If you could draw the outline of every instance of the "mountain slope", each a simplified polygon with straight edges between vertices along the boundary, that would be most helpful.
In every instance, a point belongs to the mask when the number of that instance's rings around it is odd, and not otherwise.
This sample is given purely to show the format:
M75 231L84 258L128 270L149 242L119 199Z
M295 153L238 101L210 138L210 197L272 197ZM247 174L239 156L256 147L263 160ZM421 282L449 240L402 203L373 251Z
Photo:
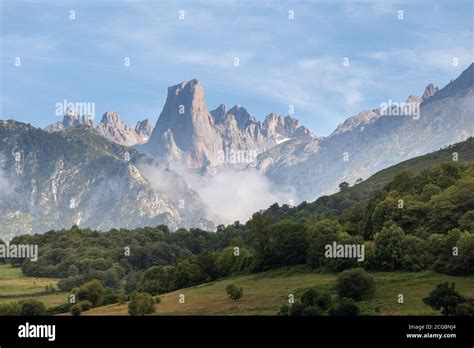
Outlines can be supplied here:
M339 218L345 209L352 207L357 203L369 199L376 191L385 187L399 172L408 171L414 175L418 175L422 171L441 163L452 163L455 154L460 163L474 163L474 138L470 137L465 141L452 145L440 150L421 156L410 159L384 169L380 171L363 181L342 191L326 196L319 197L315 202L304 202L293 208L273 206L268 209L274 216L278 216L278 220L300 218L305 220L311 215L322 215Z
M434 151L449 144L463 141L474 134L474 63L457 79L439 91L429 87L429 92L425 92L425 100L411 95L407 100L407 105L402 108L381 109L364 112L346 121L329 137L318 139L316 145L313 140L286 142L258 156L257 161L251 165L267 175L276 187L295 187L298 200L313 200L322 195L336 192L341 181L353 183L359 178L366 178L384 168L413 157ZM416 111L413 115L404 111Z
M26 233L39 232L67 227L76 224L101 230L117 227L131 227L164 224L174 227L185 225L212 229L212 223L206 220L206 209L196 194L177 173L164 170L149 158L135 150L111 142L94 132L78 129L61 132L49 133L25 124L12 121L0 121L0 175L11 189L0 194L0 224L3 238ZM173 196L157 188L156 179L170 178L175 191ZM181 200L186 203L179 207Z

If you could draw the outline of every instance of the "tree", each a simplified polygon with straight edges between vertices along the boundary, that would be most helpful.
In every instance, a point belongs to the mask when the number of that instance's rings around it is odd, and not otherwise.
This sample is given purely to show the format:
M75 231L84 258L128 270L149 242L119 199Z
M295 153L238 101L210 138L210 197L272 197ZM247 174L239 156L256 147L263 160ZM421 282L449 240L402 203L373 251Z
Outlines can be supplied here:
M47 315L47 311L46 307L43 302L39 301L35 299L28 299L19 302L21 307L21 316L43 316Z
M317 268L324 264L325 258L325 245L330 244L337 240L339 234L343 232L342 228L338 221L334 220L326 219L317 222L313 225L309 227L309 244L307 256L307 261L309 265L313 268Z
M76 294L77 298L81 301L86 300L90 301L94 307L99 305L102 301L105 290L102 284L97 280L93 280L88 282L83 285L78 289Z
M340 299L345 298L345 297L354 299L356 301L365 300L371 298L375 293L375 282L372 276L367 273L366 271L361 268L356 268L343 271L338 275L336 283L337 292Z
M354 316L359 314L360 310L359 308L353 299L349 298L343 298L341 299L340 299L336 307L330 309L329 314L329 315L336 316Z
M423 298L423 302L427 305L431 307L435 310L441 310L441 313L446 316L451 315L455 315L457 306L465 301L465 298L461 295L455 290L455 282L445 282L436 286L427 297Z
M243 289L241 286L240 288L238 287L234 284L229 284L226 288L226 292L229 298L233 300L234 301L236 301L242 297L243 293Z
M403 248L402 243L405 235L403 229L395 225L388 226L390 227L385 227L379 232L375 236L375 252L377 257L381 262L383 266L389 267L393 270L401 258L403 253Z
M402 268L407 271L419 271L427 267L428 262L428 258L426 254L426 244L425 240L412 235L408 235L403 239L402 244L403 254L402 252L401 262Z
M128 304L128 313L133 316L142 316L154 313L155 311L155 302L153 298L150 294L143 292L135 292L131 294L129 303Z
M342 182L339 184L339 188L341 192L346 190L349 189L350 185L348 182Z

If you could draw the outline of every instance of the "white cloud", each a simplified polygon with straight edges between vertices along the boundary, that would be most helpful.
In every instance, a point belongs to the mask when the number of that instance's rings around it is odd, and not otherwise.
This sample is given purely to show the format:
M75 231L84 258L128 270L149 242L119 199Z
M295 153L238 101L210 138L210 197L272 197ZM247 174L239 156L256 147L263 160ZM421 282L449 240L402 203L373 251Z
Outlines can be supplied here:
M243 222L248 220L255 211L267 208L272 204L276 202L284 203L288 204L289 200L296 200L292 194L288 192L277 192L273 190L270 181L262 174L253 169L242 171L222 171L209 178L200 178L200 182L196 182L196 177L194 188L199 194L214 215L216 215L217 223L231 223L237 220Z

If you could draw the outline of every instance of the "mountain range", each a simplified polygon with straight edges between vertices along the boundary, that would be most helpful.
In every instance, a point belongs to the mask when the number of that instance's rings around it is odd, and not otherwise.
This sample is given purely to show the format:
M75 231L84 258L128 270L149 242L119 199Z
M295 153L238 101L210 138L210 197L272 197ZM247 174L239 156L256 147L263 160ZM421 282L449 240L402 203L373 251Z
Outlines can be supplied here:
M404 103L394 103L390 100L374 109L363 111L345 120L328 137L318 137L291 116L271 113L261 122L242 106L237 105L228 109L224 104L208 112L202 83L194 79L169 87L165 104L154 127L149 120L141 121L134 127L126 125L116 112L106 112L98 125L94 125L91 117L68 110L62 121L41 129L11 120L0 122L0 238L67 227L75 224L100 230L114 228L166 224L173 228L184 226L212 230L219 221L219 211L215 211L201 193L200 187L208 185L220 173L235 173L231 186L248 185L242 178L249 172L265 180L266 191L256 187L245 199L225 198L237 204L249 204L238 200L252 200L269 192L291 192L291 203L314 200L322 195L336 192L341 182L353 183L367 178L383 168L464 140L474 135L474 63L441 90L429 83L421 97L409 96Z

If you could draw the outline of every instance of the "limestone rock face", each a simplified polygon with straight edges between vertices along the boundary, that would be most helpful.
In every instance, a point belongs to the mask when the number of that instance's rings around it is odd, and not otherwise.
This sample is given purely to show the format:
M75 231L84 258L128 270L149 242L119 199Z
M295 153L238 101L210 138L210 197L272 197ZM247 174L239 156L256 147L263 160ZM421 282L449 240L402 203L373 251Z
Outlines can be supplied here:
M439 90L437 86L436 88L431 82L425 89L425 90L422 97L423 100L426 100L430 98L435 95L438 91Z
M125 124L121 119L118 113L114 112L106 112L97 126L95 126L91 117L73 113L68 110L62 121L53 124L45 128L46 131L53 132L63 131L82 128L95 132L120 145L129 146L146 143L151 135L152 127L149 120L139 121L135 128Z
M222 146L222 141L215 127L211 114L207 111L203 89L199 81L191 80L168 88L168 95L164 106L149 140L145 147L145 151L156 157L163 157L171 161L178 159L182 159L187 167L193 169L201 169L212 163L216 163ZM181 153L181 156L177 157L177 153Z
M66 132L47 132L29 125L13 121L0 121L0 179L11 187L6 197L4 189L0 193L0 238L3 239L26 233L41 233L53 229L68 228L75 224L104 231L114 228L131 228L167 224L170 228L187 227L197 227L213 231L214 224L207 219L208 213L205 205L197 194L178 173L165 169L152 159L134 149L111 142L98 134L85 129L70 129ZM117 121L114 115L108 115L109 119ZM180 200L186 201L186 206L181 206Z
M309 130L300 125L298 121L288 116L279 116L272 114L262 123L252 116L243 106L237 105L229 109L221 103L215 110L208 112L202 85L198 80L191 80L168 88L167 99L148 143L138 148L154 157L163 159L168 163L178 162L184 164L187 168L199 170L204 173L223 167L242 168L254 161L257 155L274 146L291 138L313 136Z

